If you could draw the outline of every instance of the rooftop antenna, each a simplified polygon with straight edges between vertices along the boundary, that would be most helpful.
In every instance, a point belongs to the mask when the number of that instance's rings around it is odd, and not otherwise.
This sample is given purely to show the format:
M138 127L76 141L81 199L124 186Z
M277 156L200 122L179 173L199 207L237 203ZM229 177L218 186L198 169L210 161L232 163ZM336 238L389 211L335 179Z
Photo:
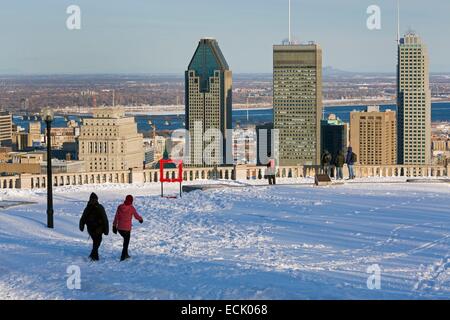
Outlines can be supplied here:
M397 44L400 45L400 0L397 0Z
M289 39L288 37L289 41L289 44L292 44L291 26L291 0L289 0Z
M113 89L112 96L112 106L115 107L115 89Z

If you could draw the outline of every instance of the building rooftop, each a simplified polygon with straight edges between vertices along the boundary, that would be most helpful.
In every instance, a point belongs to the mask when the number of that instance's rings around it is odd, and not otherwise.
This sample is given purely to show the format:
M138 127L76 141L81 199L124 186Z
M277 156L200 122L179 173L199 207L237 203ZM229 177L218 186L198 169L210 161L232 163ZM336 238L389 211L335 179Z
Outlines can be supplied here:
M316 43L312 42L304 43L296 43L292 42L290 43L274 45L273 48L276 51L287 51L285 50L292 51L303 51L316 50L321 49L320 45Z
M116 119L117 119L125 117L125 111L123 107L99 107L101 108L97 108L93 109L93 114L94 118Z
M229 70L229 66L218 44L217 40L210 38L204 38L200 40L200 41L192 59L189 64L188 71L195 71L196 75L200 77L201 87L200 85L202 91L208 91L209 87L209 79L214 76L215 71L224 71Z

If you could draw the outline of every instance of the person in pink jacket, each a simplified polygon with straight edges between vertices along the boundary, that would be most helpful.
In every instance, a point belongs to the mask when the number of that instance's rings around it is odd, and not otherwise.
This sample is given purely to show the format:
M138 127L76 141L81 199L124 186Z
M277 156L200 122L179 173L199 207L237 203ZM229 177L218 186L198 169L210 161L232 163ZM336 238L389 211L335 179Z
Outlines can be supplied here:
M118 207L113 224L113 233L117 235L117 232L124 238L123 247L121 258L121 262L129 258L128 249L129 244L131 235L132 225L132 219L133 217L137 220L142 224L143 223L143 219L137 212L133 205L133 198L130 194L125 198L125 202Z

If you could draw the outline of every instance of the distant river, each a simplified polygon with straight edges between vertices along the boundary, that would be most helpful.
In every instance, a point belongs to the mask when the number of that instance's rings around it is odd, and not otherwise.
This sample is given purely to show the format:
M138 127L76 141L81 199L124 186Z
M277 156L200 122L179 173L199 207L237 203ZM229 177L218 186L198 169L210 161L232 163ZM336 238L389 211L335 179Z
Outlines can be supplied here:
M138 126L138 131L142 133L148 132L152 130L150 121L156 125L157 130L176 130L184 127L184 115L171 115L165 116L161 115L155 116L144 116L138 115L136 119ZM249 124L259 124L271 122L273 118L273 109L265 109L263 110L234 110L233 113L233 127L236 127L236 125L245 126ZM351 112L355 110L360 111L365 110L366 106L342 106L334 107L325 107L325 115L327 118L329 114L336 114L342 121L349 122ZM432 122L450 121L450 103L432 103ZM14 123L23 127L28 131L28 126L29 120L23 120L19 117L14 116ZM53 127L66 127L66 120L62 117L56 117ZM387 105L379 107L383 111L389 109L396 111L396 105ZM80 116L69 116L68 119L80 122Z

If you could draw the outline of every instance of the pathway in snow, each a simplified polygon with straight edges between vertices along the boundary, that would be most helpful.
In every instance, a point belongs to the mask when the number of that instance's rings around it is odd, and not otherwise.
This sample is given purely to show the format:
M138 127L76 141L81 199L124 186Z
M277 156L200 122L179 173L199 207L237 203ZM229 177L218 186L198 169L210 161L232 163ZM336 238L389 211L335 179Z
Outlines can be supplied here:
M446 184L351 184L322 188L300 185L255 188L250 186L186 194L182 199L163 199L159 197L159 185L131 186L108 185L96 186L91 190L87 187L57 188L55 198L55 231L45 229L45 191L10 190L1 192L2 199L10 201L31 201L37 204L0 210L0 298L113 299L335 299L405 299L450 299L450 186ZM136 196L136 207L146 220L143 225L135 224L131 246L132 260L123 264L118 261L122 238L111 234L103 240L100 263L89 263L86 258L89 252L88 236L78 231L78 220L91 191L97 192L112 221L117 206L128 192ZM373 291L367 288L367 267L377 263L382 268L382 289ZM67 276L66 270L71 264L81 267L82 290L69 290L66 284ZM177 185L166 189L176 194Z

